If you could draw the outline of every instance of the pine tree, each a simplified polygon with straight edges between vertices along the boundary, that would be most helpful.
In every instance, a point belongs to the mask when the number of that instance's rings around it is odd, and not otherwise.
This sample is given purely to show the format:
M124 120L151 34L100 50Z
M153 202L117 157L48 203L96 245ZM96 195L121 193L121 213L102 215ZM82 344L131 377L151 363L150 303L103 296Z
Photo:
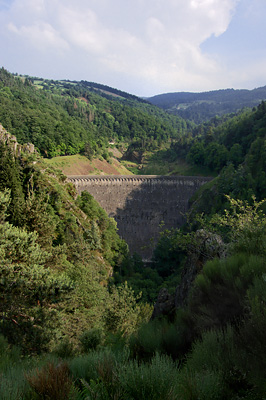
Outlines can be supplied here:
M0 192L0 206L2 223L0 225L0 296L1 300L0 311L1 318L0 331L11 343L18 344L26 351L35 352L39 352L44 349L49 339L49 333L51 330L51 323L55 312L51 312L51 305L58 300L62 292L71 290L71 283L69 278L65 274L54 271L45 265L50 255L39 247L37 241L37 233L27 233L24 229L16 227L5 221L4 211L10 200L10 194L6 191L5 193Z
M25 204L24 198L21 175L21 170L17 160L14 156L11 150L8 146L3 143L0 143L0 190L10 189L11 199L8 209L8 221L17 226L23 226L24 202Z

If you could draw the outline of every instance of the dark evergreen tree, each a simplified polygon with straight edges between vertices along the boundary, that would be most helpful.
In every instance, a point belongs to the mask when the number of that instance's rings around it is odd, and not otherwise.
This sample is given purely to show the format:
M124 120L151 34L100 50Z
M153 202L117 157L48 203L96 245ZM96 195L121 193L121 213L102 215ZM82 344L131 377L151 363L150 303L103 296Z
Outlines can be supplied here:
M1 142L0 145L0 190L4 190L6 188L10 189L11 196L11 200L10 204L8 208L8 220L13 224L17 226L22 226L24 219L24 212L25 202L24 198L21 171L18 161L15 157L10 147L5 144Z

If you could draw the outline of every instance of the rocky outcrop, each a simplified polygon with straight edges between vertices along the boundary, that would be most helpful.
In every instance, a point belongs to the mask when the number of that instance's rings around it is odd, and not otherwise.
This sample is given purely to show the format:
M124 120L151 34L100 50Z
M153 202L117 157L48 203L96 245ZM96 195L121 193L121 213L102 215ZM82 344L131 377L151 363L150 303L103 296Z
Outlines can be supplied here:
M167 289L166 288L162 288L159 293L152 315L151 319L164 316L170 316L174 314L175 312L175 297L174 295L170 295Z
M226 246L219 235L208 232L202 229L196 232L195 239L195 245L191 248L184 268L182 273L180 285L177 288L174 296L171 296L166 289L162 289L159 293L157 301L154 307L154 310L152 315L152 319L157 317L164 316L172 317L178 309L186 305L189 292L197 275L201 272L204 264L215 257L222 258L226 256Z
M183 271L181 278L181 284L177 287L175 295L175 308L178 309L186 304L189 292L197 275L202 271L203 266L207 261L217 257L221 258L225 257L226 253L226 246L219 235L208 232L204 229L197 231L195 238L196 245L190 253L187 260L186 265Z
M133 162L140 164L142 164L143 163L145 159L144 154L142 150L134 150L130 149L124 154L123 159L125 160Z
M9 134L1 124L0 125L0 141L8 145L11 149L15 155L19 157L22 153L31 154L36 153L36 151L33 144L29 143L25 144L22 145L17 142L16 136Z

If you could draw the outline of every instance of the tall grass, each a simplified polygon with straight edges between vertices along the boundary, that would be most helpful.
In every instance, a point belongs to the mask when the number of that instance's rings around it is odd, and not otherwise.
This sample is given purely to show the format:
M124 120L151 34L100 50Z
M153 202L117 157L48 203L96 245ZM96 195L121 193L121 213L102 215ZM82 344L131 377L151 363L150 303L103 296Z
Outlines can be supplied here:
M122 387L127 395L129 399L144 400L150 399L153 400L175 400L179 399L177 392L178 373L179 372L173 360L167 356L156 354L152 359L150 363L142 363L140 364L136 361L129 361L126 367L118 371L118 378Z
M30 386L25 378L25 370L27 367L24 363L20 363L17 365L11 363L8 368L6 365L5 371L0 373L0 400L27 400L34 399L34 397L31 397L31 393Z

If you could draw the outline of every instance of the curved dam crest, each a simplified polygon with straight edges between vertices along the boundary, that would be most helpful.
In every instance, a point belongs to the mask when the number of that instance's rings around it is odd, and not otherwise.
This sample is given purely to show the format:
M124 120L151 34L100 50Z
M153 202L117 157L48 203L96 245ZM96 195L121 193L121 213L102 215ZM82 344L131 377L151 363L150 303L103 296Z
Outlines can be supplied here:
M109 216L114 218L117 223L118 231L119 235L127 242L131 253L136 252L141 255L144 260L150 260L152 255L153 248L158 240L160 232L166 229L176 228L181 226L185 221L185 215L189 208L189 200L200 187L212 179L207 177L169 176L143 176L134 175L122 176L90 175L88 176L68 176L68 181L74 184L79 194L84 190L89 192L94 197Z

